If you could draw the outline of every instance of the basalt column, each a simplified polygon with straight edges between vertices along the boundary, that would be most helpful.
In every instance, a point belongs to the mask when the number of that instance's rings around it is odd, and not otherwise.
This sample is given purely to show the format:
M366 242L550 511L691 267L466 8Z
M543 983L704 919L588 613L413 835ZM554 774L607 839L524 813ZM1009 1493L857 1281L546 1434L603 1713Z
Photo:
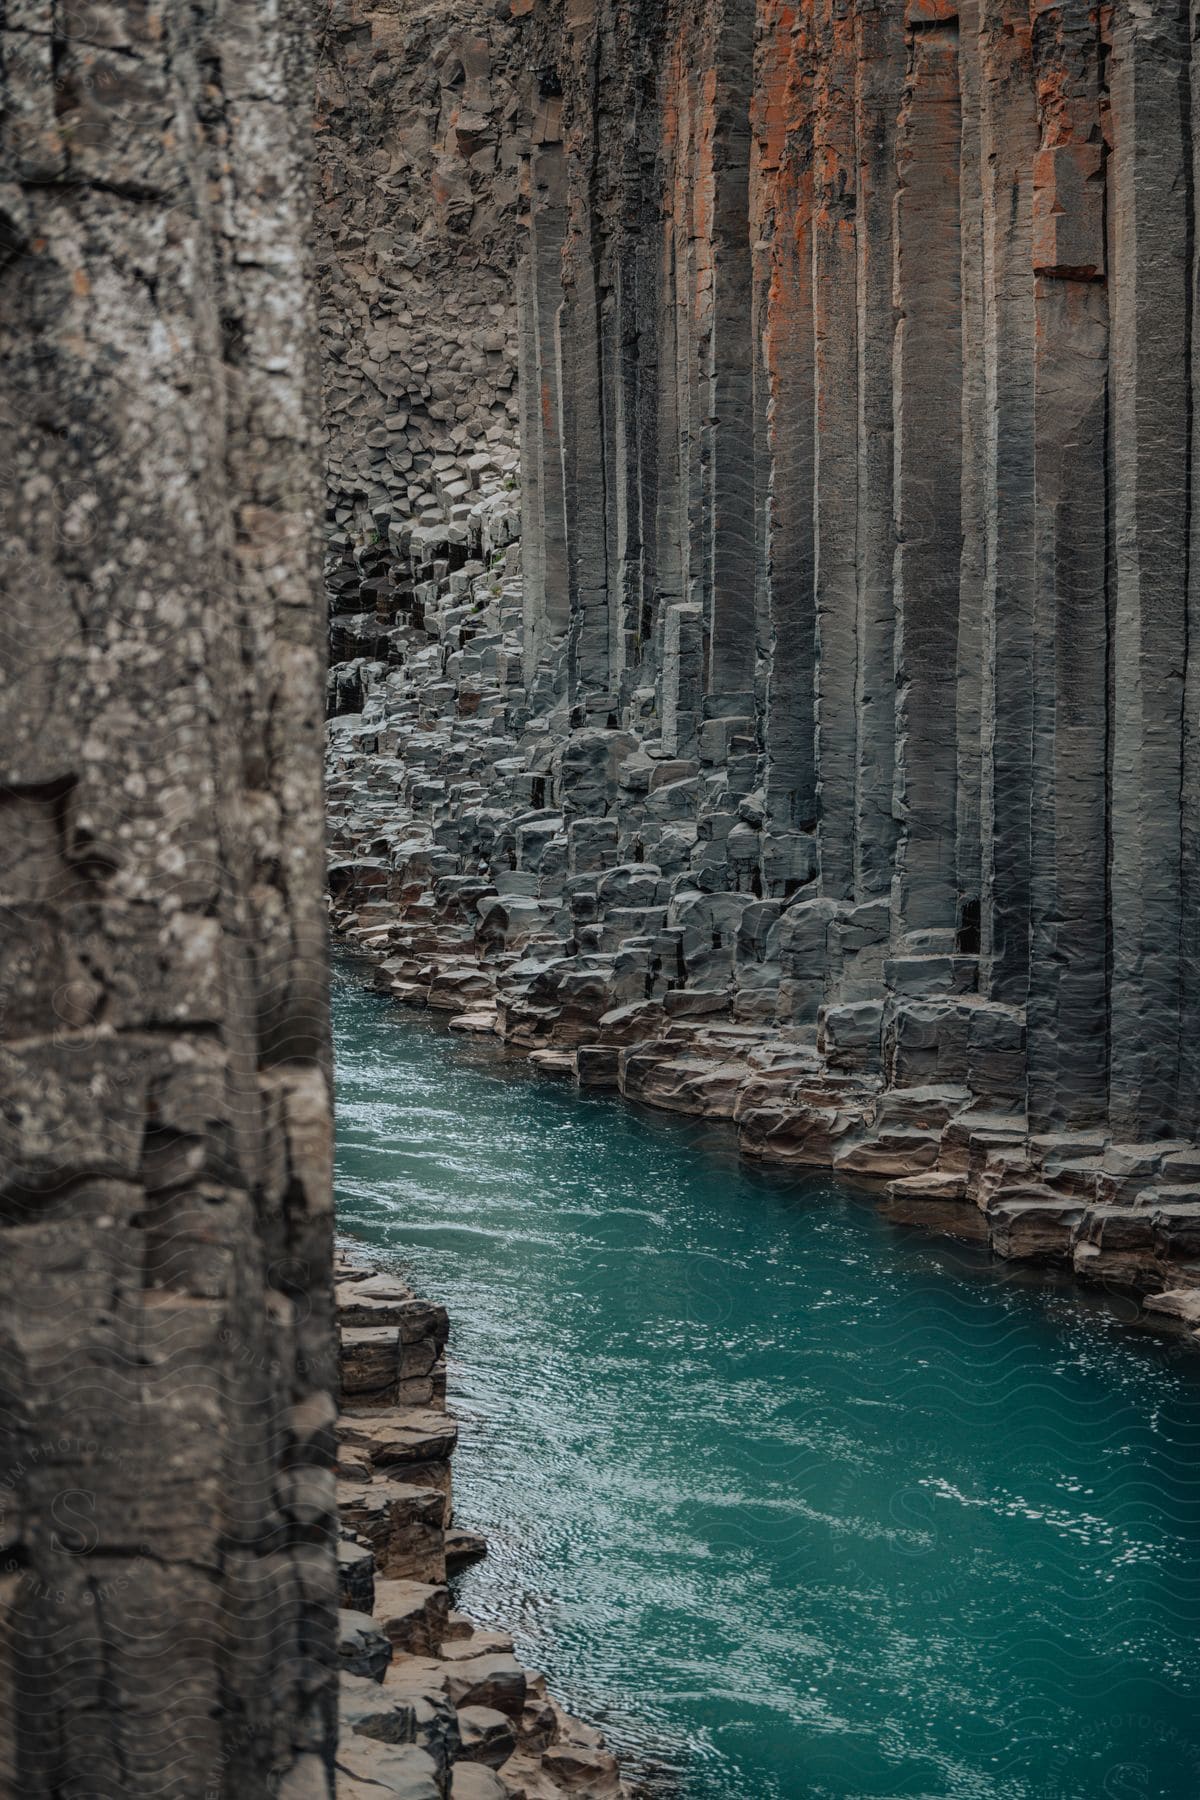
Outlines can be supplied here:
M1035 1125L1094 1125L1104 1118L1107 1098L1108 844L1107 792L1110 536L1107 496L1112 474L1108 410L1109 344L1104 227L1105 147L1102 135L1102 48L1096 16L1081 7L1051 5L1035 10L1033 56L1040 139L1033 163L1035 553L1030 978L1028 1006L1030 1116Z
M1180 1124L1200 1113L1200 728L1200 657L1189 655L1185 669L1183 758L1181 789L1181 998L1182 1018L1178 1107ZM1185 623L1187 642L1192 646L1200 645L1200 509L1195 500L1200 491L1200 433L1193 427L1196 396L1200 391L1200 333L1193 310L1187 376L1192 397L1193 419L1189 448L1188 558ZM1200 12L1193 2L1188 112L1185 122L1188 131L1193 205L1200 188ZM1200 266L1200 240L1193 230L1191 250L1193 277L1190 291L1194 297L1196 276Z
M941 1109L979 1108L956 1142L954 1174L1015 1134L1079 1133L1078 1154L1103 1156L1103 1135L1151 1143L1195 1136L1200 1095L1196 677L1195 330L1197 95L1194 6L1047 0L650 0L620 9L601 0L520 0L529 68L562 92L568 216L557 289L576 394L562 396L570 529L589 552L571 573L571 632L597 645L595 670L580 661L575 714L637 738L628 774L604 803L617 813L647 795L669 933L702 913L714 950L738 918L739 950L722 974L733 1019L767 1019L812 1044L832 1075L933 1092ZM633 591L639 593L637 681L616 682L612 660L629 652ZM707 947L696 977L714 1009L717 978ZM646 847L619 815L617 849ZM635 542L645 579L629 582Z
M819 854L825 895L839 900L852 898L855 868L857 729L858 580L857 575L858 446L857 167L854 103L856 53L854 19L831 0L817 0L814 24L814 210L812 224L812 275L815 363L815 456L816 746Z
M1115 585L1112 643L1112 927L1111 1112L1115 1129L1131 1139L1188 1130L1190 1114L1178 1119L1175 1101L1181 1046L1181 818L1188 551L1191 397L1188 381L1192 324L1190 283L1180 295L1180 275L1193 259L1194 204L1187 110L1190 47L1187 5L1168 0L1152 10L1122 3L1114 9L1108 74L1112 146L1109 162L1112 247L1112 458Z
M707 628L707 684L713 716L748 717L753 713L755 629L755 483L751 317L752 273L751 245L746 226L749 205L750 109L754 12L746 0L719 0L711 23L714 39L697 93L700 213L696 221L696 262L699 346L705 361L701 392L705 412L700 451L704 476L701 521L712 542L705 560Z
M980 135L982 158L983 367L985 404L982 498L984 510L984 583L981 658L981 987L995 1000L1023 1007L1029 983L1030 816L1035 518L1035 318L1031 244L1033 164L1038 145L1038 110L1029 77L1031 47L1028 20L1013 21L1007 0L986 0L980 11Z
M520 287L522 360L526 373L522 386L523 430L522 437L523 503L526 519L533 525L525 566L526 628L524 665L526 683L533 689L540 669L555 670L556 650L565 640L569 619L561 433L560 267L565 221L565 171L561 132L561 99L539 93L525 175L529 247Z
M895 697L894 506L895 441L892 364L894 332L893 272L897 177L895 96L901 82L905 52L900 0L855 14L856 48L854 79L858 198L856 208L858 407L855 561L858 593L855 711L857 719L856 812L856 889L861 899L889 895L896 838L893 798L896 713Z
M707 256L708 246L700 236L696 210L702 199L696 156L698 85L704 59L696 56L689 32L675 31L665 41L667 79L662 97L663 121L662 148L656 173L661 182L665 253L661 266L657 313L665 353L660 372L660 441L664 472L657 510L663 647L660 702L665 742L677 754L692 753L702 720L709 661L711 534L701 509L700 434L706 378L697 351L701 281L697 256Z
M962 339L959 172L962 124L958 20L949 6L909 7L904 87L899 97L894 263L897 322L894 348L896 677L897 685L896 804L901 825L893 900L897 935L944 934L913 939L914 947L946 949L958 916L955 850L956 812L956 682L961 559Z
M580 101L588 108L592 129L576 134L567 149L569 180L565 233L561 265L563 294L560 321L563 423L563 458L569 610L568 639L568 692L575 720L582 725L591 716L609 716L614 677L609 608L619 605L615 592L610 592L609 542L615 514L615 494L608 484L613 472L606 456L612 416L606 417L606 352L613 327L601 274L609 275L608 212L601 199L620 149L614 132L604 130L613 95L600 84L599 73L606 21L595 6L583 4L568 9L567 25L578 59Z
M816 819L815 698L816 649L814 600L815 356L813 324L812 189L812 111L800 104L800 81L811 65L811 31L789 5L764 11L755 88L761 119L755 202L767 239L768 258L758 326L765 376L762 387L770 472L763 516L769 637L764 721L765 801L769 822L779 835L813 831Z
M520 320L513 280L518 244L533 239L530 261L558 288L566 186L556 162L553 112L525 120L519 140L511 125L519 104L510 61L515 28L486 0L323 0L318 21L315 241L326 433L327 583L331 617L330 713L356 715L389 654L387 633L421 616L435 562L465 562L470 514L502 488L515 510L521 470L553 470L559 462L557 372L552 339L558 297L539 321L532 281L524 286ZM526 684L537 706L554 687L567 611L560 472L556 482L536 480L526 510L539 523L528 571L533 611L524 649ZM438 556L428 532L449 511L454 532L447 559ZM516 385L519 329L529 338L521 354L532 373L519 400ZM533 213L542 229L523 230L518 219Z
M0 1194L0 1607L0 1792L30 1800L85 1793L134 1800L321 1800L332 1794L334 1552L329 1069L327 1065L320 738L325 632L318 591L315 323L307 289L313 46L308 7L199 1L185 8L8 6L0 40L4 95L0 313L5 379L3 770Z

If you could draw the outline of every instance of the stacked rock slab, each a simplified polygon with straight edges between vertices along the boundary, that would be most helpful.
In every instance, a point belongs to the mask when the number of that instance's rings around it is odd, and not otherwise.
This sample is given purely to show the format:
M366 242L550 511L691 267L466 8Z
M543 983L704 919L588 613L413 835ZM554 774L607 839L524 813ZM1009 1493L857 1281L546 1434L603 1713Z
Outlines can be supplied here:
M336 1295L340 1330L341 1414L337 1425L341 1688L337 1791L339 1799L466 1800L621 1800L627 1792L600 1734L570 1718L547 1693L544 1678L526 1671L515 1658L509 1635L480 1629L452 1608L446 1570L486 1549L482 1540L452 1527L450 1460L458 1430L445 1408L446 1311L414 1296L403 1284L347 1258L338 1261Z
M1186 5L1086 7L1071 0L700 0L699 5L519 0L524 256L520 273L523 578L468 508L464 539L426 518L421 546L402 521L388 581L402 593L332 740L336 897L386 953L391 979L438 1004L494 1008L501 1033L647 1099L735 1116L748 1153L895 1183L894 1203L931 1209L1011 1255L1054 1255L1091 1278L1189 1283L1200 1242L1200 767L1197 763L1192 309L1199 76ZM368 580L369 546L346 549Z
M73 5L21 0L0 14L0 335L4 374L1 504L5 550L0 747L0 998L0 1793L31 1800L74 1794L138 1800L322 1800L331 1793L335 1704L331 1149L320 802L324 624L313 574L319 512L315 322L307 288L313 47L305 4Z

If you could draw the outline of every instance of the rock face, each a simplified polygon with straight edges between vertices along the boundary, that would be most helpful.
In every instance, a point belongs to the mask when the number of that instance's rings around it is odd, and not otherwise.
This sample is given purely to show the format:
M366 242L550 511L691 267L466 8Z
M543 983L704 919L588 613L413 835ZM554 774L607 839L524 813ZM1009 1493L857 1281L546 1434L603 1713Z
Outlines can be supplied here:
M340 676L341 705L361 704L353 673L354 658L373 654L396 609L388 569L408 542L395 534L465 502L485 465L516 490L518 465L517 328L513 277L518 255L518 95L513 79L514 32L477 0L385 0L368 8L355 0L335 0L324 15L318 71L316 253L328 446L329 588L334 663L353 665ZM371 553L353 561L353 545Z
M56 6L29 0L0 20L4 113L0 214L0 334L5 372L3 509L7 576L2 654L3 953L0 1146L0 1606L0 1792L32 1800L83 1793L145 1800L325 1796L334 1752L335 1646L330 1147L320 830L323 621L312 573L319 509L313 317L306 288L313 46L304 5Z
M775 1019L824 1018L868 997L881 1006L878 1032L854 1020L857 1061L904 1083L907 1043L983 1098L1026 1110L1036 1131L1104 1126L1139 1140L1190 1133L1198 1111L1190 1041L1200 985L1183 918L1195 861L1192 785L1185 780L1189 499L1190 117L1178 100L1192 57L1183 8L918 2L838 5L712 0L699 6L534 8L532 63L540 70L527 182L534 233L554 231L563 279L534 319L537 354L561 344L562 507L570 605L559 681L578 722L649 724L665 756L693 756L708 791L692 816L747 813L726 886L829 920L818 989L781 995ZM546 164L561 164L565 206L545 206ZM532 456L539 505L553 473Z
M660 1104L734 1118L748 1153L894 1183L891 1201L984 1234L1005 1255L1056 1255L1090 1278L1186 1286L1197 1249L1200 967L1192 538L1193 53L1185 8L932 0L688 0L521 0L510 8L524 253L519 274L522 542L495 467L480 464L483 486L386 515L390 558L352 531L340 553L347 592L387 589L369 653L337 672L330 760L336 920L379 954L386 984L535 1052L546 1065Z

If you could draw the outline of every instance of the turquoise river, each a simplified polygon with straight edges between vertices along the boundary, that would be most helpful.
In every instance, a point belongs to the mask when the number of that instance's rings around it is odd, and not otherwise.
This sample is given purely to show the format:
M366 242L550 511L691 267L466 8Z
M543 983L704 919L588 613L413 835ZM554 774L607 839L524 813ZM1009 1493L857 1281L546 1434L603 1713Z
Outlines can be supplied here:
M1198 1800L1200 1789L1200 1359L1188 1348L1131 1331L1116 1308L1016 1274L969 1247L900 1228L831 1179L766 1177L739 1164L726 1131L642 1111L545 1080L370 993L345 963L335 973L340 1231L451 1309L451 1402L463 1429L454 1482L459 1520L487 1532L491 1554L457 1581L462 1608L513 1632L518 1652L579 1715L600 1724L643 1793L671 1800Z

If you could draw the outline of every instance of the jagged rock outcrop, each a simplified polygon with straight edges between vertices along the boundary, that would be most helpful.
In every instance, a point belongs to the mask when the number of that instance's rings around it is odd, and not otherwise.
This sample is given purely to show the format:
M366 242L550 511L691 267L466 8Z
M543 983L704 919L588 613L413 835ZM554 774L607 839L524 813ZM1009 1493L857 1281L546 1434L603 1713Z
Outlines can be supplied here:
M893 1183L893 1202L986 1234L999 1252L1067 1258L1081 1274L1149 1287L1191 1278L1199 1242L1197 820L1192 462L1195 74L1187 8L994 0L756 0L521 0L509 8L522 70L521 549L489 538L486 494L457 521L392 519L391 622L343 695L331 758L335 909L405 994L467 1013L558 1065L659 1103L735 1118L747 1152ZM360 582L374 572L362 540L345 550Z
M29 0L0 17L4 111L0 227L6 585L2 656L3 955L0 1138L0 1793L31 1800L74 1794L141 1800L318 1800L330 1793L336 1704L330 1142L320 808L324 627L313 571L319 518L314 319L306 286L313 44L302 4L52 5Z
M599 1733L571 1718L547 1692L545 1678L520 1666L507 1633L480 1629L452 1607L446 1572L485 1552L485 1541L452 1525L451 1468L458 1428L446 1410L445 1348L449 1325L444 1309L419 1299L392 1275L371 1272L354 1254L338 1257L336 1294L340 1329L341 1411L337 1426L340 1577L341 1736L338 1751L338 1800L397 1794L420 1800L558 1800L627 1800L616 1763Z

